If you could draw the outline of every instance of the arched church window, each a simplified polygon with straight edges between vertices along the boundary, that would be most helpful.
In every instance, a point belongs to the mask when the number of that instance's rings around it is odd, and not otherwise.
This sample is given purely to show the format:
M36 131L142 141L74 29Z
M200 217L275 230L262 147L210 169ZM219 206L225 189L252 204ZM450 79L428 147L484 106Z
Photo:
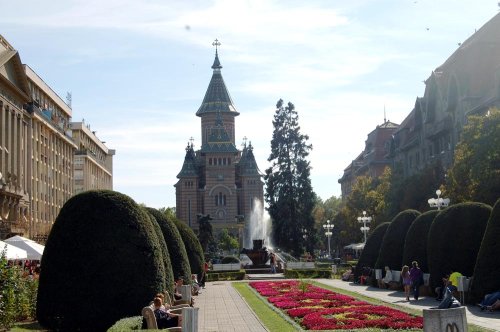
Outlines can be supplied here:
M226 195L223 195L223 205L226 206Z
M218 197L216 194L215 199L215 205L218 206Z

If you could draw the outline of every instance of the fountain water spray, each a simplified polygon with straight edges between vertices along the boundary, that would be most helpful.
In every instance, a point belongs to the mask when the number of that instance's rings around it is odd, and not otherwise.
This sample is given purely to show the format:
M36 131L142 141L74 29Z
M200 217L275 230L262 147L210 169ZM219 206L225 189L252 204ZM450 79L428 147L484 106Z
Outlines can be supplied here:
M270 236L271 230L271 222L270 218L268 214L263 207L262 202L258 199L253 199L253 208L249 220L246 224L245 227L244 248L252 248L253 244L253 240L262 239L263 241L263 245L268 248L271 248Z

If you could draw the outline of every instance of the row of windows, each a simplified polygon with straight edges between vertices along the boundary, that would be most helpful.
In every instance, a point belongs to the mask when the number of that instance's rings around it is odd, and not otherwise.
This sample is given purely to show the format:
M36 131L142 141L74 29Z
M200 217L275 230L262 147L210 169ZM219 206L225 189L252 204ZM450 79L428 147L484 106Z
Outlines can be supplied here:
M226 195L223 195L222 192L218 192L220 193L214 197L215 199L215 205L218 206L226 206Z
M192 181L185 181L184 184L185 187L192 188L194 186L194 182Z
M213 165L215 166L220 165L218 166L225 165L231 165L231 159L229 158L223 157L225 158L209 158L209 165Z

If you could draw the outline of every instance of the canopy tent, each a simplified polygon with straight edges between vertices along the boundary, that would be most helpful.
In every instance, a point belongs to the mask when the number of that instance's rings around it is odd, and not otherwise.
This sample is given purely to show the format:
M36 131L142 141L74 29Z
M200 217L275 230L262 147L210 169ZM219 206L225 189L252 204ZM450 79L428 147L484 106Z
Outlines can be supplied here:
M348 245L343 248L346 249L351 249L357 251L362 250L364 249L365 243L354 243L349 245Z
M27 251L17 247L2 241L0 241L0 253L6 250L5 252L5 256L7 260L23 260L27 259Z
M42 254L43 256L44 246L39 244L32 240L16 235L16 236L10 238L3 241L12 245L22 249L27 252L27 259L32 260L41 260Z

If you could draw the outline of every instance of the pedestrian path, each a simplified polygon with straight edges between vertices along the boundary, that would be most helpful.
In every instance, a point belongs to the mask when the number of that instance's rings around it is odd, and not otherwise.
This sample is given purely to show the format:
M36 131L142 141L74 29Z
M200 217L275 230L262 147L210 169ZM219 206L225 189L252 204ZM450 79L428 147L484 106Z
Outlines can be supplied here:
M315 279L315 281L331 286L353 292L389 303L395 304L399 306L406 307L422 311L429 308L438 306L439 304L434 297L422 297L417 301L412 299L408 302L405 298L404 292L384 289L380 289L376 287L355 284L351 282L347 282L337 279ZM475 325L495 331L500 331L500 312L491 312L481 311L480 308L469 304L466 308L467 323Z
M206 288L202 290L202 294L195 297L195 307L199 307L198 318L198 331L203 332L227 332L231 331L246 332L266 332L267 330L259 320L240 295L232 286L230 281L206 282Z
M266 332L267 330L237 291L232 286L230 281L218 281L214 282L208 282L206 287L199 296L195 296L195 307L199 307L198 320L198 332L224 332L228 331L247 332ZM421 297L418 301L412 300L407 303L403 292L382 289L360 285L335 279L313 279L320 283L349 291L389 303L418 310L428 309L439 304L433 297ZM485 312L474 306L470 305L466 307L468 324L473 324L494 331L500 331L500 312ZM254 279L262 279L263 275L259 275ZM275 280L282 276L273 276Z

